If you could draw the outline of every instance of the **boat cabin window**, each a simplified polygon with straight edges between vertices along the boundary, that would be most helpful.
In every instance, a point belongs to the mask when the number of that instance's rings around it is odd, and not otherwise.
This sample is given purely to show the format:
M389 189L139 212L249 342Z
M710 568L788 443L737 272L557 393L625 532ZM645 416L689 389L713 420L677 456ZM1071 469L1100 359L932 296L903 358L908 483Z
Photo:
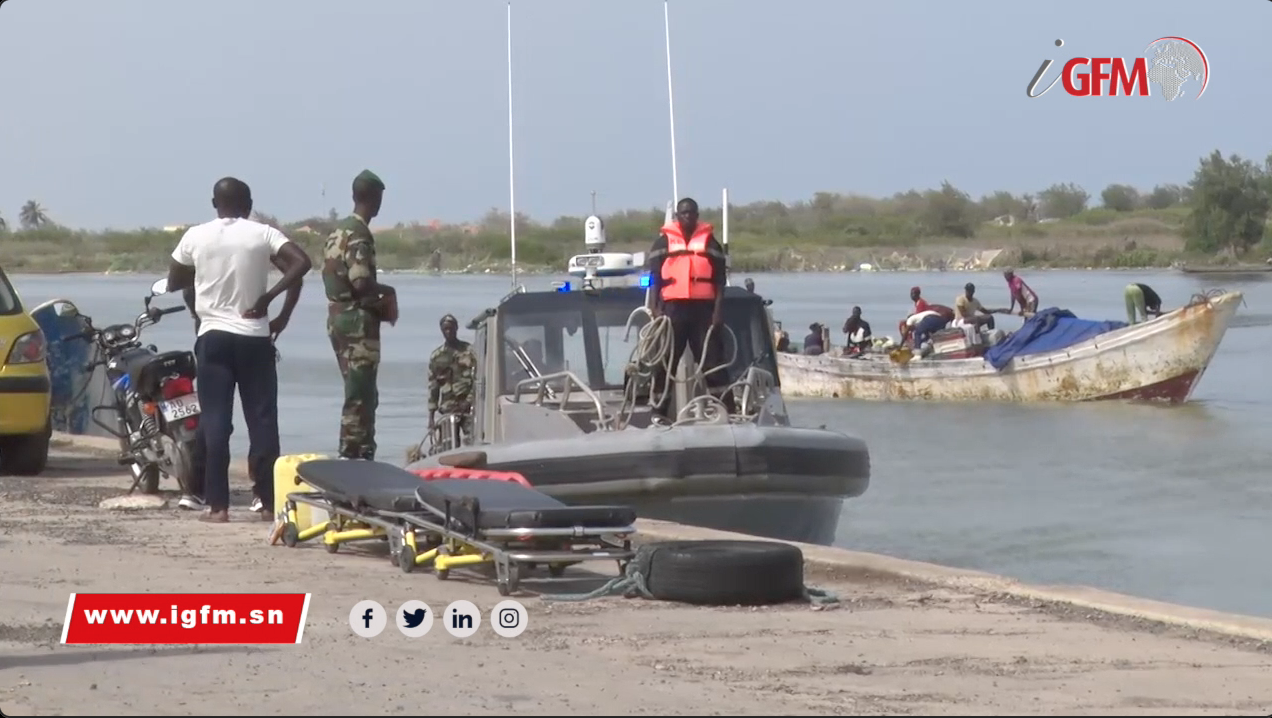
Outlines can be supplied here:
M507 315L504 324L504 393L512 393L517 383L530 378L569 370L586 382L589 377L589 369L582 312L576 311L522 313ZM560 381L550 383L555 387L563 386Z

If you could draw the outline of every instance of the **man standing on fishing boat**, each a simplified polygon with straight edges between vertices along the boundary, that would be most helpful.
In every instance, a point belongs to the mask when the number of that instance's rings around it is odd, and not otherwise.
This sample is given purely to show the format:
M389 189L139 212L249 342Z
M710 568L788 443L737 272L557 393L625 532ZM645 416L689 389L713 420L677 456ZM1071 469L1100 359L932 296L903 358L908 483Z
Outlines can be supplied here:
M1124 296L1129 324L1136 324L1142 321L1148 321L1150 317L1158 317L1162 315L1162 301L1159 295L1148 285L1140 283L1131 283L1124 289Z
M1036 293L1011 269L1006 269L1003 274L1010 291L1012 303L1007 313L1012 313L1018 303L1020 306L1019 315L1027 318L1033 316L1037 311L1039 299Z
M712 225L699 221L699 207L694 199L684 198L678 202L675 219L664 226L648 254L651 294L654 299L652 310L656 316L666 316L673 334L670 371L674 377L686 348L692 348L702 373L709 372L724 361L723 304L726 281L726 265L723 247L714 236ZM719 390L729 384L726 370L720 369L705 376L708 389ZM654 407L654 411L666 419L669 391L659 406ZM734 410L731 394L721 398L730 411Z
M378 405L378 372L381 356L381 322L386 321L393 325L397 319L397 302L394 288L378 282L374 239L368 224L380 212L385 186L378 176L366 169L352 183L354 210L329 236L325 245L322 275L328 303L327 330L344 384L344 399L340 422L338 454L341 458L374 460L377 447L375 439L375 416Z

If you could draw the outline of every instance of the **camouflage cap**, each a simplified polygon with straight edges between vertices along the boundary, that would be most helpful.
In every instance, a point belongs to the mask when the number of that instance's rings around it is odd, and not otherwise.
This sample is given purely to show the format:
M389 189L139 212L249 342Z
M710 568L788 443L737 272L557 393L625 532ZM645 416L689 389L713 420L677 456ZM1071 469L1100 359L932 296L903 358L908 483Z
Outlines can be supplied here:
M354 179L355 184L364 184L374 186L381 190L386 190L385 186L382 180L373 172L369 170L363 170Z

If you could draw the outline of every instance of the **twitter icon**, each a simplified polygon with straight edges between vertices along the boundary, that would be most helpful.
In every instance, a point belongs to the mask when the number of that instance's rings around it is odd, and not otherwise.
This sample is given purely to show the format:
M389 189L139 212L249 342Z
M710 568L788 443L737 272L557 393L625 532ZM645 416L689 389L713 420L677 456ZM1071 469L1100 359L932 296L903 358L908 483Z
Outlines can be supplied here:
M434 620L432 611L425 603L415 600L410 600L401 605L398 610L397 619L398 629L406 636L410 638L418 638L427 634L432 627Z

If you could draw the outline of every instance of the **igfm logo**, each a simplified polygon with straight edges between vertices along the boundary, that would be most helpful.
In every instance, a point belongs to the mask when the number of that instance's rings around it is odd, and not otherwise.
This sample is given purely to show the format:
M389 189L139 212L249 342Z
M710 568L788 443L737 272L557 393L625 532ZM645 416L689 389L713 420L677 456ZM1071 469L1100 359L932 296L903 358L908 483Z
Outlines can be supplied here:
M1109 82L1107 96L1125 95L1150 96L1149 83L1157 85L1162 96L1169 102L1183 96L1188 82L1199 83L1196 99L1203 94L1209 79L1208 57L1197 44L1183 37L1168 36L1151 42L1145 52L1145 56L1128 61L1122 58L1099 57L1095 58L1073 57L1065 63L1060 73L1042 91L1034 93L1054 61L1045 59L1026 89L1030 98L1042 97L1060 80L1067 94L1077 97L1103 96L1104 82ZM1058 38L1054 44L1061 48L1065 42Z

